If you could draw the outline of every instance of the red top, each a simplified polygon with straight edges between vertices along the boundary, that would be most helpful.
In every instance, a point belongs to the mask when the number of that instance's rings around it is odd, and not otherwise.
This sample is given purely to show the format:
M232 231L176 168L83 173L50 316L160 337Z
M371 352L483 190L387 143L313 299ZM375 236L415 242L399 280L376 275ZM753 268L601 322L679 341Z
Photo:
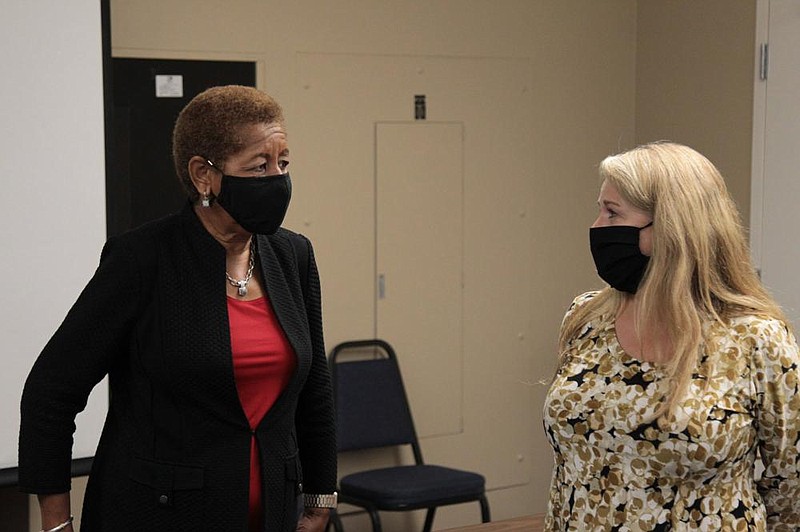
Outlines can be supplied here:
M288 384L296 365L294 352L265 296L248 302L228 297L228 311L235 382L242 407L252 430L254 430ZM263 512L259 454L253 434L251 445L249 503L249 531L259 531Z

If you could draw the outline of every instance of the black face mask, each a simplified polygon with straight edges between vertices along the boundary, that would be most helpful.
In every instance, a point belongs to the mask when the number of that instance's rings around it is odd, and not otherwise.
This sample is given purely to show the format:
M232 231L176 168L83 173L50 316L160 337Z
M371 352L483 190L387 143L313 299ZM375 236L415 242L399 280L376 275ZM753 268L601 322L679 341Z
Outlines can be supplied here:
M284 219L291 197L292 184L289 172L283 174L261 177L237 177L223 174L221 184L220 194L216 197L216 201L227 211L236 222L249 232L253 233L270 235L277 231Z
M640 231L652 225L651 222L641 228L633 226L610 226L590 228L590 247L599 276L611 286L618 290L630 293L636 293L650 258L641 253L639 246Z

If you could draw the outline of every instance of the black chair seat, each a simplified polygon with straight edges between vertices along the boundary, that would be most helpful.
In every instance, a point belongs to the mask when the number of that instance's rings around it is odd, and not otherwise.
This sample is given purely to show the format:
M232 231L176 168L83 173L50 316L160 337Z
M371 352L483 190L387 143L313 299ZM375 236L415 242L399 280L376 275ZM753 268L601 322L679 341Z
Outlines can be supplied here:
M379 510L391 510L411 509L445 504L462 500L475 500L483 494L485 486L485 478L480 474L433 465L411 465L378 469L356 473L343 477L340 482L340 490L343 500L350 498L372 501Z

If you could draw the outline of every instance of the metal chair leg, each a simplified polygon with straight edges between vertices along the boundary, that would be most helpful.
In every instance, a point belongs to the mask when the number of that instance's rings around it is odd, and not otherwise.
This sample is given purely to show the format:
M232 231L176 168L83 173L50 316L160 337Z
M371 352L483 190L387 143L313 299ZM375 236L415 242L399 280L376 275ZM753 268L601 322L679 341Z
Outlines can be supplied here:
M330 515L329 521L326 527L326 532L330 532L331 526L335 532L345 532L340 518L337 513L335 509L332 509Z
M427 509L426 515L423 532L430 532L432 528L434 517L435 517L436 507L432 507Z
M369 514L372 522L372 526L373 532L382 532L382 528L378 511L374 508L367 508Z
M484 493L479 500L481 508L481 513L482 523L486 523L491 521L490 510L487 498Z

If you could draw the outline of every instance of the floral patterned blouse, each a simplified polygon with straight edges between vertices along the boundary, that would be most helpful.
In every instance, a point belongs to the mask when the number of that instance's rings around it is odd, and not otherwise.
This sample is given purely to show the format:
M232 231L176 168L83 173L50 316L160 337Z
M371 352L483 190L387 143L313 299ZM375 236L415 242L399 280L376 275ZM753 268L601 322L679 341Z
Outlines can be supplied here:
M800 358L796 341L781 321L751 316L733 318L728 327L709 323L712 348L705 351L674 423L664 429L651 420L665 383L663 367L637 359L624 352L617 341L613 317L601 318L587 325L568 346L568 354L548 392L544 408L544 427L556 455L545 529L561 531L718 531L800 531L800 392ZM596 292L579 295L570 309L589 300ZM763 474L756 470L756 461L763 461Z

